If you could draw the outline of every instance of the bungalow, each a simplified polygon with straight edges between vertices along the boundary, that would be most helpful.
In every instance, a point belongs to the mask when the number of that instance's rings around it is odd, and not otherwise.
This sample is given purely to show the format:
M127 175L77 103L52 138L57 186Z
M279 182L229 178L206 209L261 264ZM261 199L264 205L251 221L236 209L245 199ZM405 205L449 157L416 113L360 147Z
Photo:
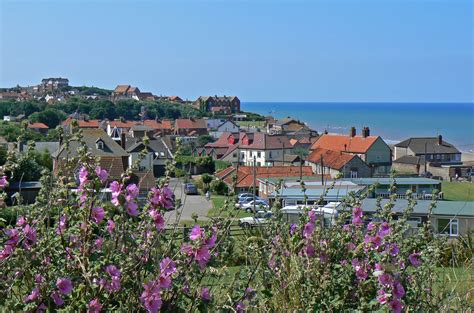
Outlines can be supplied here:
M243 166L235 167L231 166L217 173L216 172L216 177L222 180L230 189L234 188L234 178L235 180L235 193L252 191L255 182L255 187L258 188L257 181L259 179L274 177L305 177L313 175L310 166L283 166L263 167Z
M399 159L405 156L410 156L417 157L427 162L446 164L461 163L461 152L453 145L443 140L442 136L440 135L437 137L413 137L405 140L399 143L394 146L394 154L395 162L399 162Z
M322 148L315 148L306 159L306 164L312 167L314 173L323 175L325 174L329 174L331 178L335 178L340 175L344 177L356 178L361 177L371 177L371 169L358 155L329 150Z
M94 157L98 157L100 159L99 163L101 167L109 171L110 177L118 179L128 166L128 162L129 154L117 143L102 130L98 128L94 129L83 129L83 136L82 141L84 141L86 150ZM78 141L71 141L69 144L69 148L67 150L65 145L60 146L58 150L52 154L53 162L53 172L56 173L60 170L70 171L65 167L66 159L73 159L78 157L78 149L84 146ZM74 169L74 173L68 173L77 177L77 173L79 169L79 164Z
M371 169L371 175L386 175L390 170L392 160L390 147L386 144L380 136L371 136L370 131L368 127L364 127L361 136L357 136L355 127L352 127L349 135L341 135L325 134L321 135L315 143L311 146L311 150L315 150L319 148L351 154L359 156Z
M438 199L443 199L443 195L441 187L442 186L441 181L429 178L415 177L405 178L401 177L402 178L359 178L345 179L358 185L365 186L370 186L374 185L376 186L372 192L367 195L370 198L375 198L379 197L388 199L391 194L390 186L395 182L397 198L402 199L407 198L407 192L412 191L412 197L416 199L433 199L433 192L437 191L437 196L434 197Z
M176 119L175 122L175 127L174 132L176 135L183 136L196 136L203 135L207 134L207 125L205 120L203 119L198 119L191 118L187 119Z
M474 229L474 202L456 201L438 201L432 211L431 222L434 232L442 236L455 237L465 235ZM432 201L428 200L418 200L416 204L413 208L413 212L409 217L408 221L414 228L421 227L423 223L427 222ZM362 203L362 210L369 215L374 214L377 209L377 199L364 199ZM401 216L405 209L409 207L408 200L397 200L391 210L396 218ZM380 206L383 207L390 201L386 199L381 201Z
M46 124L39 122L35 122L37 123L29 123L27 127L27 128L39 133L45 135L48 133L49 128Z

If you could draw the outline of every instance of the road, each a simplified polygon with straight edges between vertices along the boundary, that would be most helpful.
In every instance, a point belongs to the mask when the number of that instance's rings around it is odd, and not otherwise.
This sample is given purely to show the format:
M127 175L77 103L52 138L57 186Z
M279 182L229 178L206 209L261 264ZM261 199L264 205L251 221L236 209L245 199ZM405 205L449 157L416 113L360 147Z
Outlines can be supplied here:
M165 213L165 219L167 224L171 224L177 221L193 221L192 216L195 212L198 216L198 220L208 220L207 216L208 212L212 207L212 202L206 200L204 196L200 195L185 195L183 190L182 183L178 178L171 178L170 183L170 187L174 192L176 199L181 199L182 206L175 210Z

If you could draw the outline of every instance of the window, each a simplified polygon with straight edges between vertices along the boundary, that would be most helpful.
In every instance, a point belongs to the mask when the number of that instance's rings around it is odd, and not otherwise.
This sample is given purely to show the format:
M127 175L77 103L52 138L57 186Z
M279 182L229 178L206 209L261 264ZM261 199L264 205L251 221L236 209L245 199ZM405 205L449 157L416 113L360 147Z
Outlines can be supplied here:
M272 156L272 151L269 151L269 157L271 160Z
M416 228L420 227L422 226L422 222L421 217L409 217L407 220L407 222L411 227Z
M96 144L96 148L100 150L103 150L104 148L104 143L101 141L97 141Z
M441 155L440 154L436 154L436 158L438 161L441 157Z
M165 153L164 152L160 152L160 157L164 157L165 155Z
M442 218L437 220L437 231L439 234L453 236L458 236L459 228L459 223L458 219L442 219Z
M257 157L260 158L261 156L261 152L259 152L261 151L257 152Z
M358 178L358 169L351 169L350 172L350 178Z

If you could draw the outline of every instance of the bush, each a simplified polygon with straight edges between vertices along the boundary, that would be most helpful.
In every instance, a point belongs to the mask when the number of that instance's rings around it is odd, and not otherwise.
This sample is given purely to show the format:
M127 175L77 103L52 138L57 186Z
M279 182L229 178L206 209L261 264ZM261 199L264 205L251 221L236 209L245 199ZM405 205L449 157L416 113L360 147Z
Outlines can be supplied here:
M210 186L211 190L217 194L220 195L226 195L228 191L228 187L227 186L222 180L216 179L214 180L213 180Z

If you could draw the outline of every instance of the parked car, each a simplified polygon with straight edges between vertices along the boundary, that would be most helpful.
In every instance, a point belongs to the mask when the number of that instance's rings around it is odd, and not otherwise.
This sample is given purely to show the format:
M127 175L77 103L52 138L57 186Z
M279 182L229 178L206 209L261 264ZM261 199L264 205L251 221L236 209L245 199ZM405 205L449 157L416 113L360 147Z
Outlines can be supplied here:
M253 197L253 194L251 193L240 193L239 195L238 193L237 199L238 197L238 201L239 203L242 199L247 198Z
M198 194L198 190L196 185L192 183L185 183L184 186L184 193L187 195L196 195Z
M251 200L251 201L239 204L239 208L242 209L246 210L248 212L252 212L254 211L254 207L255 205L255 210L259 209L263 209L267 210L271 208L270 207L268 203L262 200Z
M269 222L273 215L272 212L264 211L258 211L254 216L250 217L241 218L239 221L239 225L243 228L247 228L261 226Z
M238 203L245 203L251 201L255 199L255 200L263 200L257 196L255 196L255 198L252 196L250 197L244 197L238 200Z

